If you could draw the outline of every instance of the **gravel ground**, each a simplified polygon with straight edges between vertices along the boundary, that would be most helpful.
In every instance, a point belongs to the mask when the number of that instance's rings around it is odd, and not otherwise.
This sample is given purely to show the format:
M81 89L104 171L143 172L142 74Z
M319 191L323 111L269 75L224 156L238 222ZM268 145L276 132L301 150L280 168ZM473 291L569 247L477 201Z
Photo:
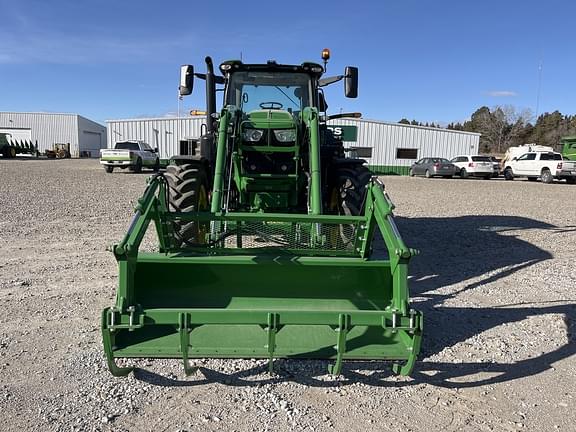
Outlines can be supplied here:
M201 360L199 374L186 379L179 360L137 360L143 370L125 379L112 377L107 371L101 348L99 329L99 311L112 302L117 281L115 260L105 247L119 240L127 228L134 204L143 191L147 174L114 173L108 176L94 160L0 160L0 429L4 431L42 430L49 431L265 431L304 430L308 431L523 430L573 430L576 423L575 399L576 266L576 185L497 181L384 177L388 192L396 204L397 221L408 245L422 250L411 266L411 287L414 304L426 314L423 352L412 378L392 376L388 364L379 362L346 363L342 377L325 376L327 361L277 361L278 375L270 376L261 360Z

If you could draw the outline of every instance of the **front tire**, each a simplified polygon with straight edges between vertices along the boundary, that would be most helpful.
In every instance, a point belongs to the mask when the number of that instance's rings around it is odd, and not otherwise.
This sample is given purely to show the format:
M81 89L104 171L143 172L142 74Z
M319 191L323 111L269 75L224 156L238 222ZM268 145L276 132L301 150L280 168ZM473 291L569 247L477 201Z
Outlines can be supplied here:
M16 151L15 147L8 146L4 148L3 153L4 158L15 158L16 156Z
M157 158L153 167L153 171L155 172L159 172L160 168L160 162L158 158Z
M164 176L166 178L168 186L168 195L169 207L171 211L187 213L209 210L209 190L207 174L204 166L193 164L186 164L182 165L169 165ZM175 237L175 247L200 245L205 244L205 237L208 230L208 223L202 223L195 221L174 221L173 225Z
M338 181L337 185L339 196L339 213L343 215L355 216L363 214L365 199L368 185L373 174L368 168L362 165L358 165L339 168L337 173L338 177Z
M506 168L504 172L504 176L505 180L511 181L514 180L514 176L511 168Z
M368 168L362 165L346 165L341 167L337 167L333 175L332 188L330 199L328 205L330 213L349 216L357 216L363 214L368 185L373 174ZM347 249L352 248L356 237L356 230L354 225L348 224L339 224L334 226L331 236L331 244L334 249Z
M429 170L426 170L425 172L425 176L426 178L430 178L432 177Z
M569 177L565 179L568 184L576 184L576 177Z
M104 168L107 174L108 173L113 173L114 168L113 166L109 166L105 165Z

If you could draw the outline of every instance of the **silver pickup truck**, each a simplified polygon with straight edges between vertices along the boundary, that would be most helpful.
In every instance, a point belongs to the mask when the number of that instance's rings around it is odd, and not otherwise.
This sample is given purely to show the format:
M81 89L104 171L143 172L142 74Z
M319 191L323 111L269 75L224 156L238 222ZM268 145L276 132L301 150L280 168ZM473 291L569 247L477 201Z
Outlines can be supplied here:
M143 167L150 168L157 172L160 167L160 162L157 149L152 149L146 142L139 140L129 140L127 141L117 142L114 149L105 149L101 150L100 164L103 166L107 173L112 173L114 168L129 169L134 172L141 172Z

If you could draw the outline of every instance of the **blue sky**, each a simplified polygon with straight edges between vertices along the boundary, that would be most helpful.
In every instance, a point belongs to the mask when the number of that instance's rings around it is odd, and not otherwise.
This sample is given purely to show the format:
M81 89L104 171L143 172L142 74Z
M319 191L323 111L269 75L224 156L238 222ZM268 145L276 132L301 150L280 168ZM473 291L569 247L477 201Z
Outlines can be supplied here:
M538 89L539 63L542 67L539 112L559 110L565 114L576 114L576 40L575 27L576 2L570 0L524 1L517 0L449 1L414 0L341 2L279 1L207 2L178 1L62 1L0 0L0 111L74 112L100 122L110 119L173 115L178 109L177 93L179 66L187 62L202 70L204 56L211 55L216 63L242 55L243 61L256 63L274 59L281 63L300 63L305 60L318 61L322 48L329 47L333 55L328 67L329 74L341 74L346 65L358 65L360 72L359 99L344 99L342 86L337 84L327 89L329 112L362 111L365 118L396 121L404 117L425 122L445 123L465 120L477 107L509 104L535 112ZM182 101L182 111L204 107L203 82L197 81L194 94Z

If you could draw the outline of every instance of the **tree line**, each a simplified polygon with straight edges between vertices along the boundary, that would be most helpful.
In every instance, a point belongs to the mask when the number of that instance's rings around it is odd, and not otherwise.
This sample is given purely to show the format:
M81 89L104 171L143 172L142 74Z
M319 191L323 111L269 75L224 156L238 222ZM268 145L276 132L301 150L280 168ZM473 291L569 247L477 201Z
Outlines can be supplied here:
M478 109L472 114L470 119L462 123L458 122L447 124L446 129L481 133L480 142L480 152L498 154L503 153L510 147L530 143L549 146L555 148L559 143L561 137L569 135L576 135L576 115L565 115L558 111L544 113L538 116L535 122L532 121L534 117L529 109L520 110L510 104L491 108L484 106ZM422 126L437 127L442 126L432 123L423 123L413 120L403 119L398 123Z

